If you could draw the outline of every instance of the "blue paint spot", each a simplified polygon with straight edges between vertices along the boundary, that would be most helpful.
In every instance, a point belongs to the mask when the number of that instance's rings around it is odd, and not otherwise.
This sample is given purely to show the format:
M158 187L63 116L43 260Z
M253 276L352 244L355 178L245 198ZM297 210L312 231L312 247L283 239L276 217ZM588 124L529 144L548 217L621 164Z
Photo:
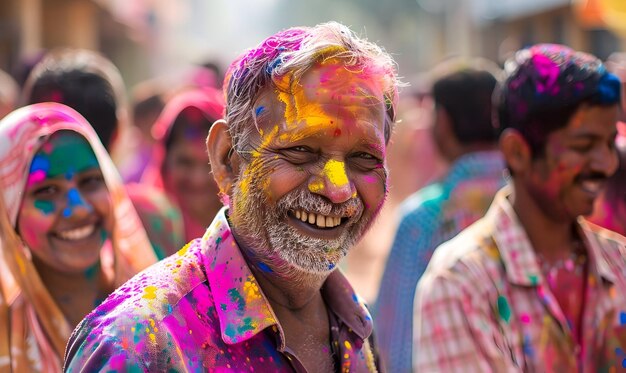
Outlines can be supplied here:
M168 303L167 308L167 313L170 314L173 312L173 308L170 303L169 305Z
M72 215L72 209L68 207L63 210L63 217L68 218Z
M615 352L617 356L624 355L624 354L623 350L619 347L617 347L615 351Z
M83 203L81 196L75 188L73 188L69 190L67 195L69 204L71 206L79 205Z
M259 262L258 266L262 271L270 273L274 271L265 263L261 262Z
M48 158L41 155L36 155L33 159L32 164L31 162L30 172L36 171L39 170L48 171L50 167L50 162Z
M622 311L621 313L620 311L620 325L626 325L626 312Z
M626 358L622 360L622 368L626 368Z
M265 108L264 106L260 106L256 108L255 112L255 116L257 116L257 117L262 113L264 112Z
M328 268L328 270L331 270L335 268L335 264L333 263L329 263Z
M359 301L357 295L353 293L352 298L354 302L358 303Z

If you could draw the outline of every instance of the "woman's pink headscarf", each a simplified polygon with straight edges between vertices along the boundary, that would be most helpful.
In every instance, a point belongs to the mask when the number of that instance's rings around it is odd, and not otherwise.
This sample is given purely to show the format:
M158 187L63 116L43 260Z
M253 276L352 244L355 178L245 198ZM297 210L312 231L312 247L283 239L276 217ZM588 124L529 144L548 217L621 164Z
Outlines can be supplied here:
M111 234L111 250L102 249L101 262L104 273L112 275L115 286L119 286L133 275L157 260L135 210L127 195L121 179L110 158L89 123L79 114L69 107L54 103L44 103L24 107L13 112L0 121L0 190L4 207L0 206L1 240L0 249L0 372L9 364L13 371L33 371L60 372L63 353L71 332L71 327L40 278L31 260L30 249L18 238L15 228L32 159L45 141L55 132L66 130L78 133L86 139L95 153L111 198L114 217L114 224Z

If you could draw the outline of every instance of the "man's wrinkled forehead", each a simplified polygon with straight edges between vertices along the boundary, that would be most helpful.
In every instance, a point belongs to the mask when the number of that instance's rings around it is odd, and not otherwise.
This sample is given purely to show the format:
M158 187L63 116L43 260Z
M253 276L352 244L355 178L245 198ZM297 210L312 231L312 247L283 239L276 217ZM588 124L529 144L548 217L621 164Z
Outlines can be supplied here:
M306 73L297 81L290 77L284 77L277 83L277 87L264 90L254 104L254 117L258 124L269 121L273 124L282 123L288 128L304 124L310 127L330 126L334 127L340 123L349 124L358 120L362 122L370 122L374 125L381 128L385 120L385 103L382 82L366 72L362 71L351 71L341 64L333 63L324 63L317 65Z

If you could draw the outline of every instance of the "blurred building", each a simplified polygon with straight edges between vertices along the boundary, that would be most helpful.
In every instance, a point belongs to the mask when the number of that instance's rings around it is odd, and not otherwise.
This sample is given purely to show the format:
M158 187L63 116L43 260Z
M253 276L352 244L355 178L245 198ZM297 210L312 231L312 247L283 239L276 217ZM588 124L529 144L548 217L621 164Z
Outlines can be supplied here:
M134 77L138 80L146 77L146 71L140 68L148 59L144 46L131 38L130 27L114 20L108 9L95 1L81 0L1 0L0 5L0 69L15 72L23 61L34 59L44 51L57 47L65 47L86 48L100 51L115 62L124 73L125 77Z
M587 51L605 60L612 52L625 50L626 42L626 1L622 0L417 0L423 9L439 19L443 36L439 38L444 45L441 55L432 57L443 58L449 55L463 55L482 56L501 62L514 51L526 46L540 42L559 43L568 45L575 49Z

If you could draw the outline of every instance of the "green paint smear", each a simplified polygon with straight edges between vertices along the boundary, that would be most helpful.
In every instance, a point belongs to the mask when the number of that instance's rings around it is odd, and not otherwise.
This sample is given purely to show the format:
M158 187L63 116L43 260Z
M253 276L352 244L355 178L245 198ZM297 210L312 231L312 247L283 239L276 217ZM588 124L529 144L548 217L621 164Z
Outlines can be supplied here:
M239 314L243 313L243 311L245 307L245 301L236 288L232 288L228 290L228 293L231 299L231 302L237 304L237 310Z
M504 321L508 323L511 317L511 310L509 304L507 300L504 296L500 295L498 298L497 303L498 312L500 316Z
M35 200L34 203L35 208L39 209L43 214L48 215L54 212L55 208L54 203L50 201L40 200Z
M538 283L538 276L536 275L529 275L528 277L532 285L537 285Z
M243 321L243 325L238 328L239 333L243 333L254 329L254 327L252 324L253 321L251 317L247 317L242 320Z
M43 149L39 150L36 155L48 159L50 168L45 171L48 178L54 178L59 176L63 176L77 172L81 172L95 168L99 168L99 164L91 147L87 140L77 133L69 131L59 131L51 136L48 141L50 145L51 151L47 152ZM31 169L30 171L36 171Z

